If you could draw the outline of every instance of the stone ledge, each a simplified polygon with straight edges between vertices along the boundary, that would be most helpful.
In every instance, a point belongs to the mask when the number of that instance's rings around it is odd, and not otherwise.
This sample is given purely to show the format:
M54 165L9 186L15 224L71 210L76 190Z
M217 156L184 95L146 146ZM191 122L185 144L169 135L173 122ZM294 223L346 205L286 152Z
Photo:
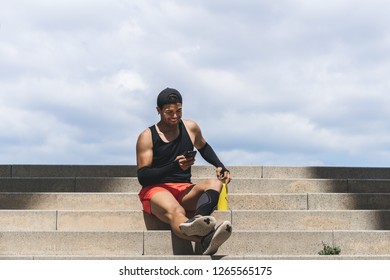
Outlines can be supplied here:
M390 168L380 167L356 167L302 166L227 166L232 174L233 178L309 178L336 179L390 179ZM0 165L0 176L3 177L100 177L136 177L136 165ZM215 173L215 168L211 166L200 166L197 165L193 166L193 177L212 177Z

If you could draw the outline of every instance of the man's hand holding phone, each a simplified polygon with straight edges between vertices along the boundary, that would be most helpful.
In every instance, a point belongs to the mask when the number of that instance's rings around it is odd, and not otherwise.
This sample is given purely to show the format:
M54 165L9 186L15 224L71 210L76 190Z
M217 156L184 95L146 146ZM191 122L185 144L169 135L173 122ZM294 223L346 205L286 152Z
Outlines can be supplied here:
M190 151L185 152L185 153L184 155L186 159L196 158L195 157L195 156L197 152L196 150L194 150Z
M198 151L194 150L192 151L187 151L182 155L178 156L177 159L179 163L179 165L182 170L186 170L187 169L193 165L195 161L195 156L197 152Z

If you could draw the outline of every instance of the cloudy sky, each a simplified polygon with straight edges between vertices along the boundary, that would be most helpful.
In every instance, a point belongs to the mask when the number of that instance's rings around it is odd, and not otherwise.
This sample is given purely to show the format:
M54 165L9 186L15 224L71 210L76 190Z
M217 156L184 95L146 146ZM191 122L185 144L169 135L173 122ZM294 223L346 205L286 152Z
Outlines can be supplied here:
M184 118L193 119L199 124L205 137L226 165L273 165L390 166L390 2L386 0L240 0L159 1L143 0L60 0L12 1L0 0L0 164L135 164L135 144L140 131L160 120L155 109L156 95L167 86L177 88L184 96Z

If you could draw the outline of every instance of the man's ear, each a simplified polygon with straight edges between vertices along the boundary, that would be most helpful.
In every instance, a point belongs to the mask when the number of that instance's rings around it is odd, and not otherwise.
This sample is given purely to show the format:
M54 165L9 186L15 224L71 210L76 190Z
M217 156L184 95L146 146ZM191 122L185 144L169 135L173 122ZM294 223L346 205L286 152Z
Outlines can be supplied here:
M157 105L156 109L159 115L161 115L161 110Z

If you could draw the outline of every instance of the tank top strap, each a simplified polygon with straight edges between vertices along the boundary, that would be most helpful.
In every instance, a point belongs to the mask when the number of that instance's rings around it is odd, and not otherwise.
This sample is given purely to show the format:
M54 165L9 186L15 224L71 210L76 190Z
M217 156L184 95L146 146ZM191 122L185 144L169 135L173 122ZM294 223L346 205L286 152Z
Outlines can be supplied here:
M151 131L152 140L153 146L155 146L159 138L159 136L155 125L150 126L149 128Z
M182 146L183 146L188 150L192 150L193 148L193 144L188 132L182 120L181 119L179 126L180 127L181 141Z

